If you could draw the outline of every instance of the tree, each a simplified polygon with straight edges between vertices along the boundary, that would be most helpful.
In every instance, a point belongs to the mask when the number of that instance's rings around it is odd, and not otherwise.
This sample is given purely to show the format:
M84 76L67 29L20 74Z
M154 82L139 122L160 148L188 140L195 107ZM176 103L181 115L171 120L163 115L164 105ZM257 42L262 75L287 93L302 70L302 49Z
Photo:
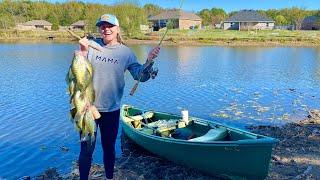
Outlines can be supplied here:
M211 14L209 9L204 9L200 11L199 14L199 15L202 19L202 24L205 26L211 25Z
M275 9L271 9L266 11L265 10L265 15L268 17L273 19L274 21L279 14L279 11Z
M128 4L134 5L135 6L139 6L140 5L139 0L116 0L115 3L115 5Z
M52 30L58 30L59 28L59 21L57 15L54 13L50 13L46 18L47 21L51 23L52 23Z
M213 8L210 10L211 14L211 20L212 24L218 24L222 22L220 21L223 21L227 16L226 12L223 9L219 8Z
M45 19L45 17L47 17L49 13L48 10L48 4L43 2L35 2L31 4L30 3L29 16L30 19L28 20L41 19Z
M14 20L12 15L8 13L2 14L4 13L0 13L0 29L8 29L14 26L15 25Z
M146 24L147 22L147 18L145 14L144 10L137 6L133 4L129 4L125 3L123 4L119 4L113 7L113 14L115 14L118 18L120 22L120 24L125 33L130 37L131 37L140 32L140 24Z
M307 15L307 13L304 9L300 9L295 7L291 9L291 11L293 18L294 24L295 22L296 29L300 30L301 29L301 25L303 20Z
M68 25L69 25L79 20L83 20L84 16L83 18L85 5L84 3L70 2L69 2L61 5L62 7L62 16L59 17L60 21L60 24L65 26Z
M316 26L320 27L320 16L317 16L317 19L315 23Z
M283 15L277 15L275 18L275 24L278 25L287 25L288 23L286 19Z
M107 6L102 6L98 4L87 4L84 10L84 19L86 22L86 30L89 32L95 32L97 31L97 27L95 26L97 19L101 16L101 12L111 12L111 7Z
M147 16L147 17L156 15L160 13L162 13L160 12L164 10L159 6L151 4L145 4L143 7L144 10Z

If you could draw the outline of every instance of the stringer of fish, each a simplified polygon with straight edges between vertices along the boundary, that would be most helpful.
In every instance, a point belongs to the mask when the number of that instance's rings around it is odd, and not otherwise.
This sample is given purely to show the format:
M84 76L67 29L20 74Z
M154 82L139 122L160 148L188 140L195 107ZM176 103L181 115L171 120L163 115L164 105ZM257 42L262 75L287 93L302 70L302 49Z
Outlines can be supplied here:
M68 72L66 78L67 86L68 84L67 92L70 98L70 114L72 123L74 123L75 127L80 133L81 141L86 141L90 139L92 143L95 139L95 134L97 126L95 120L100 118L100 114L96 108L93 104L95 99L95 95L92 80L93 82L93 68L91 64L83 55L75 54Z

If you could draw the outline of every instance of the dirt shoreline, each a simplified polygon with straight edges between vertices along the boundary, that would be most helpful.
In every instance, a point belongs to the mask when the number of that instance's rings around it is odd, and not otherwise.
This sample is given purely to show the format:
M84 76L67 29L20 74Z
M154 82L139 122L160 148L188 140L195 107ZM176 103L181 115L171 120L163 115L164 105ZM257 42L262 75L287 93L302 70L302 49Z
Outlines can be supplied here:
M250 131L279 139L279 143L275 146L273 150L269 172L267 180L279 179L312 180L320 179L320 110L312 110L307 118L296 123L291 123L287 124L282 127L268 126L253 126L247 127ZM142 180L157 179L185 179L189 180L198 179L204 180L215 179L222 179L219 177L208 176L196 170L181 166L153 155L141 149L130 140L123 135L122 140L123 156L116 160L114 180L120 180L124 178L129 179L138 179ZM72 172L62 175L59 174L57 170L53 168L47 170L42 174L36 177L36 179L79 179L79 174L77 165L75 162ZM90 174L91 179L104 179L103 165L96 164L92 166Z

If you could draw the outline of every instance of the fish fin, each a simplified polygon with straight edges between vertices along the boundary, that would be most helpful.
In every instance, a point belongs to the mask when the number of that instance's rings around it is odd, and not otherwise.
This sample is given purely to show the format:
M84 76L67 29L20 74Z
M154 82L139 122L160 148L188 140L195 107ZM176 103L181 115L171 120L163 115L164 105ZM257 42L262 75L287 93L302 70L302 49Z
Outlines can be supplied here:
M75 94L74 92L71 96L70 94L70 99L69 103L71 104L71 107L75 107L74 106L73 100L75 95L73 94Z
M84 121L84 114L80 112L77 112L75 115L74 119L75 123L80 127L78 128L82 129L85 127L83 126L84 122L83 119Z
M77 113L77 112L76 108L72 108L70 111L70 115L72 119L73 124L74 122L75 116Z
M88 64L87 68L86 68L91 77L93 77L93 67L89 60L87 58L86 60L87 64Z

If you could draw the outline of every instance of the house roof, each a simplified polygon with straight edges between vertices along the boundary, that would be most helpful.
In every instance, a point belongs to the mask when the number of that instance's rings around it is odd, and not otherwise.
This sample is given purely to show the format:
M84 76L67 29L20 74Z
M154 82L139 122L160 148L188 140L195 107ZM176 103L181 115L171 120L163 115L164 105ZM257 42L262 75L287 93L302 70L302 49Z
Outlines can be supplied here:
M85 26L86 24L87 23L83 20L80 20L72 24L70 25L72 26Z
M302 22L303 23L315 23L319 20L320 22L320 17L314 16L309 16L305 18L304 18Z
M195 14L193 13L187 12L180 10L167 10L157 15L153 16L147 19L152 20L156 20L173 19L182 19L197 20L201 20L201 18Z
M230 17L226 20L223 22L273 22L275 21L270 18L262 15L257 11L253 10L241 10L236 14Z
M30 20L32 21L28 21L24 23L23 24L23 25L28 26L42 25L43 26L49 26L53 25L49 22L44 20Z

